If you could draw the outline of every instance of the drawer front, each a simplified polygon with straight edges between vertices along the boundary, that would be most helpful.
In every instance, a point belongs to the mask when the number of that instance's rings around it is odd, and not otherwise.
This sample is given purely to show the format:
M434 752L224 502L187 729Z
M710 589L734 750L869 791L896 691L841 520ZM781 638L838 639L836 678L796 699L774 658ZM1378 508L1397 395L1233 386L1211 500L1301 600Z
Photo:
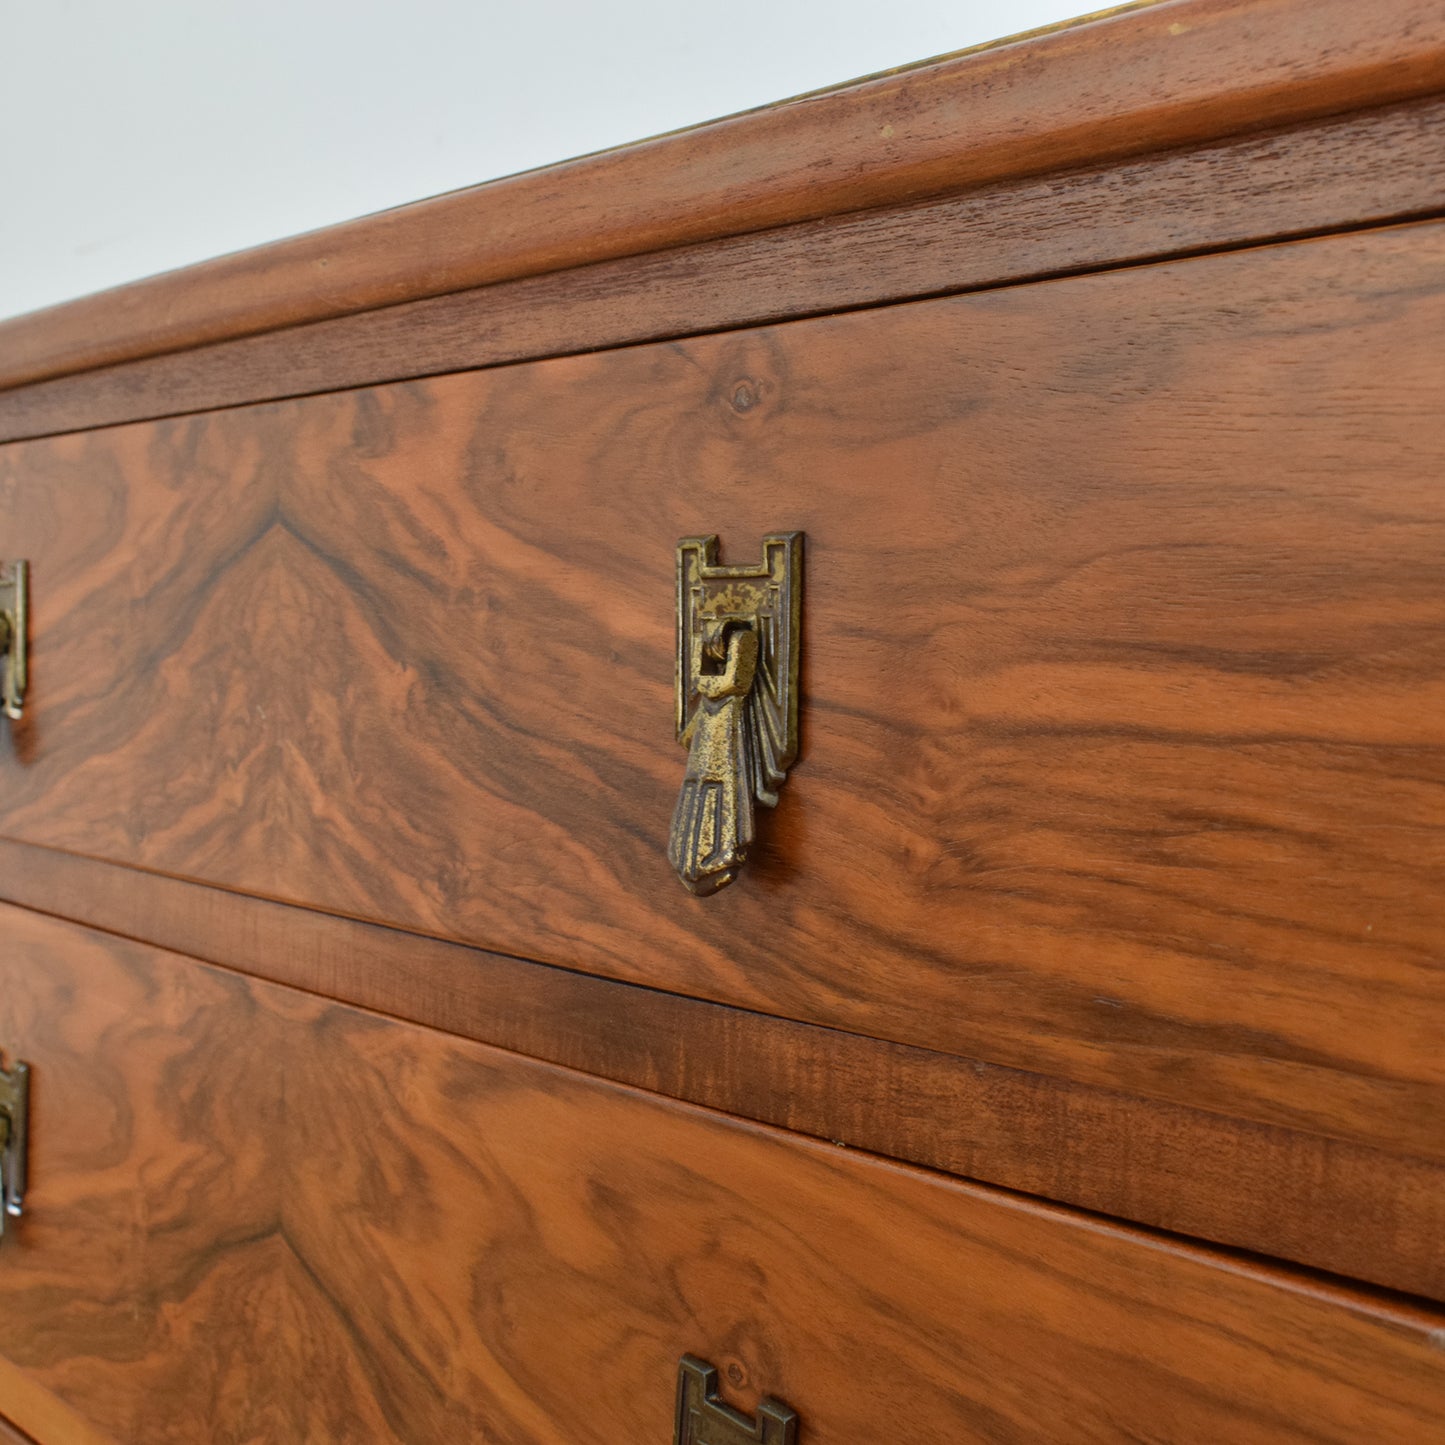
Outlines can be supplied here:
M68 1409L120 1442L502 1441L533 1445L669 1440L678 1358L688 1351L718 1366L728 1400L746 1410L771 1393L799 1412L801 1445L870 1441L1308 1441L1427 1440L1445 1409L1439 1314L1407 1308L676 1103L10 908L0 909L0 1037L34 1066L32 1183L26 1215L0 1246L0 1408L43 1441L85 1437L41 1428Z
M1445 849L1445 226L1424 224L609 353L431 379L17 445L0 452L0 536L33 564L34 669L30 716L1 745L0 828L8 835L793 1017L1443 1158ZM715 530L733 559L753 558L765 532L806 531L802 753L744 879L712 900L689 897L670 872L665 841L685 759L673 736L674 543Z

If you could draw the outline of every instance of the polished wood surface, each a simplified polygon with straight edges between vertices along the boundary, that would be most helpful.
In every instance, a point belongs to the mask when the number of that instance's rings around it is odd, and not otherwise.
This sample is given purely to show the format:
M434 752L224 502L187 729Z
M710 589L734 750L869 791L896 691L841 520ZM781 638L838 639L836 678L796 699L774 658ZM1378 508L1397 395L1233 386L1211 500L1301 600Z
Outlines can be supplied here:
M0 519L9 550L34 564L33 707L1 745L0 828L6 836L137 864L733 1004L1438 1160L1445 1154L1441 1065L1441 639L1445 637L1445 411L1445 226L1424 224L656 346L13 445L0 452ZM674 539L718 528L740 555L780 526L809 535L803 752L750 880L703 903L676 886L663 847L683 761L670 729Z
M0 441L576 352L1052 276L1445 211L1445 174L1438 163L1445 101L1427 100L1106 167L977 188L958 198L853 214L500 284L0 391Z
M12 908L0 909L0 1038L35 1064L33 1182L27 1215L0 1252L0 1356L34 1385L127 1443L507 1440L545 1445L667 1440L677 1357L691 1350L721 1367L729 1398L745 1408L772 1392L799 1410L810 1443L882 1440L902 1424L917 1441L1340 1441L1429 1439L1445 1406L1439 1313L772 1131L280 988ZM22 1428L32 1395L0 1400Z
M1445 6L1431 0L1167 0L1155 6L887 76L618 150L455 193L235 255L0 324L0 387L577 265L1077 166L1103 163L1166 148L1431 94L1445 89Z
M174 964L166 977L147 970L147 952L6 909L6 945L0 952L0 1036L9 1052L32 1063L30 1174L25 1216L9 1226L0 1253L0 1410L49 1445L75 1440L65 1417L74 1412L116 1442L265 1440L266 1387L282 1305L275 1282L284 1247L275 1237L271 1153L282 1145L265 1139L265 1124L276 1120L277 1081L259 1036L247 1036L245 1001Z
M0 897L265 978L728 1113L1183 1234L1248 1249L1445 1301L1445 1166L1301 1131L1269 1127L1180 1105L709 1003L34 847L0 840Z

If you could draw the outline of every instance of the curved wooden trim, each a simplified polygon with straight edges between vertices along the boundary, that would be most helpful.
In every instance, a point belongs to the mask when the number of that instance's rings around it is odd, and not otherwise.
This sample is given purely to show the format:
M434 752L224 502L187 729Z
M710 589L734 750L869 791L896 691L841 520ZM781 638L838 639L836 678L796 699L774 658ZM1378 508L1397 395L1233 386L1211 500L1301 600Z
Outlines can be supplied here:
M1159 4L946 60L632 146L467 189L210 262L0 323L0 387L516 278L1093 163L1445 90L1445 3L1435 0L1164 0Z
M1439 164L1445 100L1433 97L1198 147L1183 147L1123 164L976 188L961 196L836 217L464 291L73 374L0 392L0 443L41 436L832 313L844 309L971 291L1236 247L1445 215L1445 171Z

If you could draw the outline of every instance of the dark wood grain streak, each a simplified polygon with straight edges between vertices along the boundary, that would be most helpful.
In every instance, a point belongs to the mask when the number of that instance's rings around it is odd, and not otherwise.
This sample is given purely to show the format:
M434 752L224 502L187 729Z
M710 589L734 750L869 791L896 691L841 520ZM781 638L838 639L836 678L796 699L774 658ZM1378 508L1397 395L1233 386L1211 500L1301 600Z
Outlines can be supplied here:
M5 446L0 452L0 536L32 565L34 670L26 720L0 737L0 833L722 1002L1439 1161L1445 1156L1442 987L1445 593L1445 225L1422 224L780 326ZM739 554L782 525L808 534L804 752L748 880L703 904L678 888L662 847L683 762L671 732L672 558L676 537L717 529Z
M1431 100L1097 170L981 188L960 198L825 220L482 288L89 372L0 393L0 441L596 349L908 299L1428 214L1445 208L1445 176L1438 162L1445 103Z
M692 1350L722 1367L730 1398L746 1408L765 1390L791 1401L816 1442L883 1439L900 1418L917 1440L1078 1442L1130 1438L1169 1442L1428 1440L1445 1406L1441 1311L1344 1288L739 1121L196 964L180 957L9 908L0 911L0 1036L35 1063L32 1208L0 1261L0 1355L38 1386L122 1439L156 1445L391 1441L427 1445L472 1438L518 1445L594 1445L667 1439L677 1357Z
M1247 1249L1432 1298L1445 1298L1445 1167L1299 1131L1278 1129L1053 1078L712 1004L11 842L0 841L0 898L328 997L732 1114L1179 1233Z
M0 324L0 387L504 280L1087 164L1101 164L1162 149L1422 96L1445 89L1445 13L1431 0L1167 0L1159 5L787 103L613 152L539 170L224 258Z

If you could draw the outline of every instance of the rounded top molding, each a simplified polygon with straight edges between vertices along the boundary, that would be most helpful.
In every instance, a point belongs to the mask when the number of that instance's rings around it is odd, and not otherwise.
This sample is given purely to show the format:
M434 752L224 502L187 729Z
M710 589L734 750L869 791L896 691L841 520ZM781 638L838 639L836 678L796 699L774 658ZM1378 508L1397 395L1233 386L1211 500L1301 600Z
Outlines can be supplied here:
M998 181L1100 163L1445 90L1445 0L1157 0L587 157L512 176L234 254L0 322L0 388L519 278L857 211L931 198Z

